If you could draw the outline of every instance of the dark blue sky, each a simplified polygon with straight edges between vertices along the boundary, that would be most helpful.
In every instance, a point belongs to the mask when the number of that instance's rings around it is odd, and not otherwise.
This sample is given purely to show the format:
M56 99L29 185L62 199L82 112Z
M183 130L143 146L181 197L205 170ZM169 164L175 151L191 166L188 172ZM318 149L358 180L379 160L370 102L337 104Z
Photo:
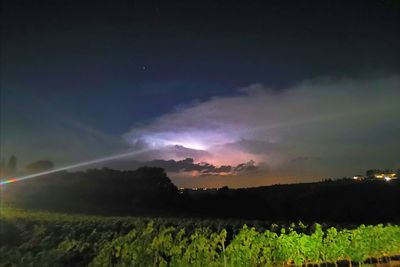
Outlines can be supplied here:
M302 80L326 76L331 77L362 78L385 74L398 74L400 69L400 31L399 6L393 1L200 1L71 1L32 1L4 0L1 9L1 94L3 143L5 138L30 139L23 134L36 131L38 135L50 135L55 121L77 121L103 133L118 136L128 131L132 126L146 124L181 105L186 105L196 101L204 101L215 96L230 96L238 94L236 89L257 83L280 90ZM41 134L37 128L49 128Z
M170 110L176 105L192 99L203 99L216 95L230 94L233 90L256 82L274 86L284 86L294 81L326 75L365 76L378 71L397 72L400 67L399 59L400 51L399 9L384 1L308 1L304 3L289 1L272 1L248 2L216 1L192 3L183 1L158 3L151 1L65 1L3 1L2 14L2 66L1 75L2 89L6 91L4 101L17 101L21 97L36 97L58 111L84 120L104 130L115 132L122 132L135 121L144 121Z

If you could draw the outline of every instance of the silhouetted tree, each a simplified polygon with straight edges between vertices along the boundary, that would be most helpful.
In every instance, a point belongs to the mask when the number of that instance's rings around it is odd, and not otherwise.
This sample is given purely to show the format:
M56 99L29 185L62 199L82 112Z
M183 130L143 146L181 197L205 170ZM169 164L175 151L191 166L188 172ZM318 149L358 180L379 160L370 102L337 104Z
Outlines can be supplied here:
M7 167L7 175L14 175L16 173L17 161L16 157L13 155L12 155L9 160Z
M229 193L229 187L228 186L224 186L220 188L219 188L217 192L219 193L217 194L225 194Z
M163 169L159 168L142 167L135 171L123 171L108 169L94 169L76 172L59 172L50 174L42 175L36 179L31 179L9 185L8 191L9 195L19 196L12 200L18 206L26 208L36 208L61 211L80 212L111 214L142 214L146 213L150 214L155 213L167 212L176 206L178 198L178 191L176 187L166 175ZM48 162L45 164L33 164L34 171L37 171L45 165L50 166Z
M26 170L30 173L35 173L42 172L46 171L51 170L54 168L54 165L52 161L48 160L41 160L30 163L26 166Z
M366 173L366 177L369 178L374 178L375 174L383 171L379 170L380 169L369 169L371 170L367 170Z
M6 167L5 160L3 159L1 159L0 164L0 177L5 176L6 174Z

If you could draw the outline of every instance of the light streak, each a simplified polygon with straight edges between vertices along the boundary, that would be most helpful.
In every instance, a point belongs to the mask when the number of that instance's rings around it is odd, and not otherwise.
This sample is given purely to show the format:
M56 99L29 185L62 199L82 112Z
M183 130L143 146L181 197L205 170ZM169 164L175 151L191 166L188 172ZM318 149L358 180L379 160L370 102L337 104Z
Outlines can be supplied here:
M105 157L103 158L92 160L71 165L47 171L32 174L20 177L14 178L7 178L1 181L0 182L0 186L29 179L31 179L40 176L54 173L62 171L67 170L73 169L90 165L107 161L109 161L139 154L148 151L148 149L144 149L146 150L142 150L124 153Z
M15 178L11 178L7 180L5 180L0 182L0 185L12 183L17 181L17 179Z

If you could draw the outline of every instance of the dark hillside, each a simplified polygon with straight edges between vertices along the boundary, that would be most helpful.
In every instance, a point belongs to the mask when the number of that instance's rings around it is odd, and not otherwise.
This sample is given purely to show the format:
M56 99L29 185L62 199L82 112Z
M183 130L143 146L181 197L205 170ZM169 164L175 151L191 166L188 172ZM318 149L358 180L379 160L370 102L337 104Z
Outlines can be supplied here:
M2 192L7 203L12 206L37 209L95 214L120 215L143 215L156 216L161 215L184 216L210 218L226 218L259 219L271 221L287 221L361 223L400 222L400 182L395 180L389 182L376 180L356 181L344 179L336 181L268 186L264 187L241 189L230 189L226 187L216 190L186 190L180 193L161 168L144 168L133 171L121 171L106 169L72 173L66 172L50 175L5 186Z

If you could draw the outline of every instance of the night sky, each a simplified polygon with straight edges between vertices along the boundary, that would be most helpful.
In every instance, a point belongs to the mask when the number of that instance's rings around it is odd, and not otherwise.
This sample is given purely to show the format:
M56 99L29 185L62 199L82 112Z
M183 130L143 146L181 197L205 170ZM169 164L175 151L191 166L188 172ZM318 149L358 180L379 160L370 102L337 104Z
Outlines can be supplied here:
M1 102L1 157L5 159L15 154L21 171L26 164L39 159L49 159L61 166L137 149L145 149L144 154L105 165L124 169L135 168L144 164L164 167L177 186L253 186L276 183L299 182L354 175L372 168L400 168L400 8L396 1L165 1L36 1L4 0L1 4L1 64L0 68Z

